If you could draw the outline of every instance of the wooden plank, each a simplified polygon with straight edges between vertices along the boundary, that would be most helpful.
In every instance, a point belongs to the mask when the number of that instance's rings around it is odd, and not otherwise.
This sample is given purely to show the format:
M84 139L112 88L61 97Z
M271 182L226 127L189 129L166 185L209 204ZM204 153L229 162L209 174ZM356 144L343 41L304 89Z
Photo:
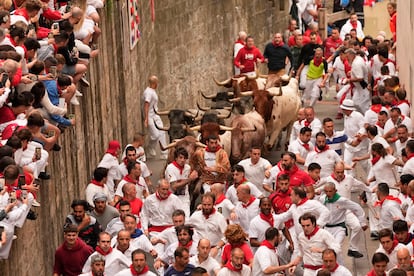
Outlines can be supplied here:
M339 20L348 19L349 17L349 13L344 10L345 11L341 11L330 14L327 14L327 23L333 23Z

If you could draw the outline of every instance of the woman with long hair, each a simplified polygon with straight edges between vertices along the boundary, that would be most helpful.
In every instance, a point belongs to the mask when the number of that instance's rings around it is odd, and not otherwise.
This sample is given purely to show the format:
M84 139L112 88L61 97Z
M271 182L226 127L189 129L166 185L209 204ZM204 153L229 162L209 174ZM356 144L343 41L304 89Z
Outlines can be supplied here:
M240 248L244 253L244 264L252 266L254 260L254 256L252 251L247 241L248 240L248 236L240 225L236 224L232 224L227 226L227 228L224 234L228 242L223 248L222 259L222 265L224 265L231 260L231 251L235 248Z

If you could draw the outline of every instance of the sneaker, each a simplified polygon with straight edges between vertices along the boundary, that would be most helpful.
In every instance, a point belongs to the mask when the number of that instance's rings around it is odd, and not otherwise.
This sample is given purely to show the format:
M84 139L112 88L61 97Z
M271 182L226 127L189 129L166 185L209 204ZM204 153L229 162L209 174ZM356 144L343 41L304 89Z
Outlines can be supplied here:
M74 105L80 105L80 104L77 98L75 97L77 96L73 96L70 101L71 104Z
M86 87L89 87L90 85L89 81L85 78L85 74L80 80L81 84Z
M363 256L363 254L357 251L352 250L348 250L347 256L348 255L349 257L358 258L362 258Z
M32 220L36 220L38 215L32 210L31 209L27 215L27 219Z
M61 150L61 146L57 144L54 144L52 148L53 151L60 151Z
M321 101L322 101L323 97L322 96L323 91L320 89L319 93L319 97L318 100Z
M32 203L32 206L35 207L40 207L41 206L39 202L35 199L34 199Z
M379 235L378 232L374 231L370 233L370 238L373 240L378 240L379 239Z
M16 240L17 239L17 235L13 235L12 240Z
M50 179L50 174L48 174L45 172L41 172L40 174L39 172L38 178L41 179L46 180Z
M81 97L84 95L78 90L76 90L75 95L76 96Z

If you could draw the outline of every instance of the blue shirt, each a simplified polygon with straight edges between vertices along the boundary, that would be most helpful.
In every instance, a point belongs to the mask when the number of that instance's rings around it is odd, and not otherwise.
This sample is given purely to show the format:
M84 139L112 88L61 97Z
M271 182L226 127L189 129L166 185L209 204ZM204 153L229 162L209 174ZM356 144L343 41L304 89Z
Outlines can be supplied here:
M174 266L173 265L169 266L169 268L164 272L164 276L190 276L192 272L195 267L193 265L189 264L187 264L184 270L180 272L175 270Z

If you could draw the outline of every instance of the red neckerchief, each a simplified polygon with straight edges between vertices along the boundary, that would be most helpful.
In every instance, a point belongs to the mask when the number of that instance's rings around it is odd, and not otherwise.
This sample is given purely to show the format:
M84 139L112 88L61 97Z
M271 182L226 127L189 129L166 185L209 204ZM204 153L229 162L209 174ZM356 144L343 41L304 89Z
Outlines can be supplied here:
M105 252L102 250L103 249L98 246L96 246L95 249L95 251L104 256L108 255L109 254L112 252L112 248L111 246L107 252Z
M123 179L124 180L130 183L134 184L138 184L138 180L136 180L132 179L129 175L125 175Z
M239 43L243 45L245 45L245 41L244 41L240 39L239 39L235 41L235 44Z
M377 126L381 128L384 128L384 126L381 126L379 122L377 120L376 125Z
M382 207L383 204L385 200L392 200L398 203L399 204L401 204L401 200L400 199L390 195L386 196L383 200L377 201L374 205L374 206L378 206Z
M312 122L309 122L309 121L305 119L304 121L304 125L305 127L309 127Z
M155 194L156 198L161 201L168 199L168 198L171 194L171 191L168 191L168 193L167 197L163 198L161 198L158 192L158 190Z
M382 105L380 104L375 104L373 105L372 105L370 109L376 113L379 113L381 111L382 107Z
M396 241L394 238L393 243L393 244L390 250L387 250L388 255L391 254L396 247L399 243L397 239Z
M175 161L172 162L172 163L175 167L179 169L180 173L180 176L182 174L185 166L181 166Z
M336 265L333 269L334 270L328 270L332 273L336 271L336 270L339 266L339 265L337 262ZM326 266L325 267L323 264L322 269L327 269Z
M147 264L140 272L138 272L136 271L132 264L130 266L130 271L133 276L136 276L144 274L148 272L149 270L149 268Z
M220 147L222 146L218 145L215 150L210 149L208 146L204 149L208 152L210 152L214 153L220 150L222 148Z
M126 167L128 165L128 161L127 157L124 157L123 161Z
M388 60L387 58L383 64L384 65L389 64L387 63L391 63L395 65L395 62L392 60L388 58Z
M332 173L331 176L335 181L340 182L344 180L345 178L345 174L344 177L344 179L343 177L340 181L338 178L336 178L335 174Z
M352 24L353 29L357 29L358 23L359 22L356 22L350 21L351 26Z
M405 100L401 100L398 102L398 106L399 105L403 103L406 103L409 107L410 105L409 101L404 99Z
M314 57L313 62L315 66L319 67L322 62L323 62L323 58L318 58Z
M93 178L90 182L90 183L100 187L104 187L104 184L99 181L98 181L94 179Z
M326 146L321 150L316 146L314 147L316 148L314 148L317 153L320 153L325 151L329 149L329 146L328 145L324 145Z
M219 204L225 200L226 198L227 197L223 194L222 194L216 199L215 204L215 205Z
M207 219L216 212L216 210L214 207L212 211L210 214L206 215L203 213L203 214L205 218L206 219Z
M308 240L312 237L318 232L319 228L317 225L314 230L308 235L305 234L305 235L308 239Z
M385 273L382 275L377 275L374 269L372 269L372 270L368 272L366 276L385 276L386 274Z
M261 246L265 246L270 249L273 250L275 250L275 246L271 244L268 240L264 240L263 242L262 240ZM273 228L273 225L272 226Z
M260 218L268 223L269 223L270 227L274 227L274 218L271 212L269 215L266 215L261 212L260 213Z
M237 182L237 187L242 184L246 182L248 182L248 181L244 176L243 178L238 184Z
M192 239L191 241L186 244L188 245L184 245L179 242L178 243L178 247L184 247L188 249L190 249L191 245L192 247L193 242Z
M307 197L303 199L297 204L295 205L300 206L304 204L304 203L308 201L308 198Z
M308 151L310 151L310 145L307 143L303 143L302 146Z
M373 157L371 160L372 165L374 165L380 160L381 156L375 156L377 157Z
M242 203L243 208L247 208L248 207L254 202L256 198L253 196L252 195L247 203Z
M285 44L284 43L282 40L281 42L277 44L274 42L271 43L276 47L281 47Z
M413 154L409 154L407 157L407 161L408 160L414 157L414 152Z
M236 269L232 264L230 260L225 264L225 267L232 271L239 272L241 272L242 268L240 269Z
M27 9L26 11L26 8L20 8L16 10L15 9L14 15L18 15L23 16L28 22L30 19Z

